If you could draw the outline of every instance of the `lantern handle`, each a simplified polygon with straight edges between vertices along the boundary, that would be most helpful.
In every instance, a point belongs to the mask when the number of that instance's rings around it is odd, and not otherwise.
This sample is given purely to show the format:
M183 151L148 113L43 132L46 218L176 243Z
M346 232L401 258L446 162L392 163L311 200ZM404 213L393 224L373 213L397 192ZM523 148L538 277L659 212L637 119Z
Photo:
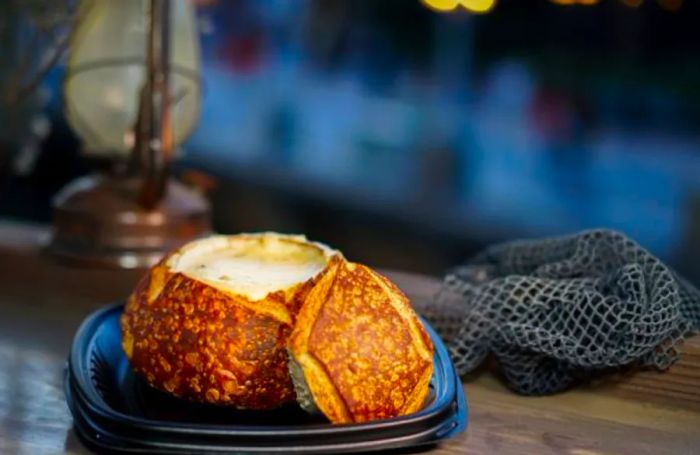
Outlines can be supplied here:
M135 139L133 156L142 174L143 182L138 197L139 204L145 209L150 210L156 207L166 193L173 148L173 140L171 102L169 90L170 62L170 0L150 0L149 30L147 46L146 80L140 94L139 112L135 129Z

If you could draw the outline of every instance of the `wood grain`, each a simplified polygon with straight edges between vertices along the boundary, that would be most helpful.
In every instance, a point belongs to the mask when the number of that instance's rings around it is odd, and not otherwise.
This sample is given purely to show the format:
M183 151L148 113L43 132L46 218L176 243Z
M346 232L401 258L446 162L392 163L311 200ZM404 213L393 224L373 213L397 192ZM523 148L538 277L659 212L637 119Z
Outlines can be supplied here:
M128 293L140 272L136 271L121 272L72 268L56 263L41 252L40 244L46 233L46 228L0 222L0 378L0 454L24 454L89 453L76 439L71 429L71 418L63 399L61 374L73 334L84 317L96 308L121 298ZM667 388L682 401L697 395L700 384L694 375L700 355L694 343L688 352L691 362L680 363L665 374L650 372L636 373L634 378L622 376L549 397L524 397L513 394L487 370L470 377L464 386L470 409L468 430L458 437L432 449L430 453L458 455L477 453L528 454L565 453L579 455L602 454L695 454L700 446L700 410L687 404L680 406L666 395L658 396L659 390ZM417 303L430 298L440 282L433 278L390 271L389 276Z

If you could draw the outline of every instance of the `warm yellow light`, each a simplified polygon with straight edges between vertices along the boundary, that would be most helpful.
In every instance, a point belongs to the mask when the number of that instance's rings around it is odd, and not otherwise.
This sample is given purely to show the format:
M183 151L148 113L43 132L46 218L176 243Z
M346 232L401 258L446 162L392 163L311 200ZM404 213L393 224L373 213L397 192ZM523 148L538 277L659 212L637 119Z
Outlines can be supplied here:
M637 7L641 6L644 0L620 0L621 2L627 6L636 8Z
M498 0L421 0L426 6L435 11L440 12L450 12L455 10L459 6L470 12L480 14L486 13L492 10L496 4Z
M600 1L598 0L578 0L578 4L585 5L593 5L598 3Z
M477 13L481 14L486 13L492 10L496 4L496 0L460 0L461 6L469 11L473 13Z
M683 0L657 0L657 1L662 8L669 11L674 12L675 12L679 11L683 3Z
M436 11L441 12L447 12L452 11L457 8L458 4L460 3L459 0L420 0L428 7Z

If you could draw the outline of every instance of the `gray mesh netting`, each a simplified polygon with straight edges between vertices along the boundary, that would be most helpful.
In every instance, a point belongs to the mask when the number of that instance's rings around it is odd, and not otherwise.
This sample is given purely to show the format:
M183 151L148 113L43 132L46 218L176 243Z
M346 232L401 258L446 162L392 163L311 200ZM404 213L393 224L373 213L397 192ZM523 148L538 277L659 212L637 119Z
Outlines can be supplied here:
M525 394L545 394L562 390L578 379L597 371L630 364L663 369L671 365L679 355L677 349L684 336L700 329L700 293L659 260L621 233L608 230L595 230L558 238L511 242L491 247L448 275L434 301L422 312L447 343L458 371L463 374L475 369L490 353L494 354L507 380L515 391Z

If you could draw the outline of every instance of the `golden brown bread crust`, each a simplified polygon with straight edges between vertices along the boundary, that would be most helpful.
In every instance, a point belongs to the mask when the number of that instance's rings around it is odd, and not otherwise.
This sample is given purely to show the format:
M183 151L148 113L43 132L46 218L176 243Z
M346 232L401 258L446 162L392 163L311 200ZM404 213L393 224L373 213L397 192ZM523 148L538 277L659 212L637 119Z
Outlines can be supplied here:
M173 273L167 262L176 252L165 258L143 277L128 300L121 322L123 348L133 368L155 387L186 399L251 409L270 409L294 400L295 393L288 373L286 343L291 330L292 316L312 287L326 272L322 271L313 278L292 288L269 294L261 301L253 301L194 279L182 273Z
M428 395L433 366L433 345L403 293L387 279L368 267L338 260L310 292L298 315L290 340L290 352L301 367L316 405L334 423L359 422L408 414L419 409Z

